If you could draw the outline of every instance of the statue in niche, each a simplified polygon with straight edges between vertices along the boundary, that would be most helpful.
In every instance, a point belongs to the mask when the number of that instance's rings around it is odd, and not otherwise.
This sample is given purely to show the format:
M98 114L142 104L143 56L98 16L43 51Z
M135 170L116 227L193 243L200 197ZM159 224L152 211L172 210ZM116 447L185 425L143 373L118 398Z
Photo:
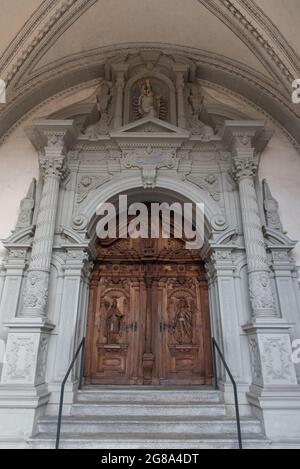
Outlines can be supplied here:
M181 345L188 344L192 344L192 333L193 313L192 309L189 304L188 300L185 298L180 298L176 306L176 311L173 329L174 337L177 342Z
M199 82L197 80L187 85L187 93L188 119L188 124L190 129L193 134L201 136L206 139L212 138L216 131L216 126L213 120L207 111L204 102L204 96L202 88Z
M167 115L167 105L166 101L162 95L158 90L159 86L156 82L156 90L153 81L149 79L145 79L140 85L139 95L133 99L133 106L135 115L137 119L146 118L156 118L164 120Z
M36 179L33 179L31 183L27 194L25 198L21 201L20 206L18 218L16 226L16 231L21 229L30 227L32 224L34 210L35 206L36 190L36 183L37 185Z
M279 213L279 205L272 195L270 188L266 180L263 180L263 189L264 207L267 225L269 227L282 233L284 233L283 225L282 224Z
M114 298L110 307L108 307L106 315L106 336L108 344L117 344L122 334L122 324L124 316L119 309L118 304L117 298Z
M107 81L103 81L96 92L96 100L98 115L98 120L95 124L91 125L84 131L84 135L91 139L91 140L96 139L100 136L108 134L111 128L112 114L112 109L111 111L112 103L112 87L111 83Z

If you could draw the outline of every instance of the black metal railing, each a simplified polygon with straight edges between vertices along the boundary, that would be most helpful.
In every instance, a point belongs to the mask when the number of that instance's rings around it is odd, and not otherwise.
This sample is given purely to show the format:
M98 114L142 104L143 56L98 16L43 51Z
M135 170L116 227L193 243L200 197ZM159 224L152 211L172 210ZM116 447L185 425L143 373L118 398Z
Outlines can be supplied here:
M57 426L56 440L55 449L59 449L60 443L61 429L62 419L62 415L64 400L65 385L74 366L81 351L80 375L79 378L79 390L82 386L83 375L84 359L84 354L85 338L83 338L76 352L67 372L62 383L61 388L60 397L59 410Z
M241 422L239 409L239 405L237 385L235 380L231 372L223 354L215 338L212 338L213 363L213 368L215 385L215 389L218 390L219 388L218 381L217 364L217 360L216 351L217 351L232 383L234 391L235 408L236 416L237 430L239 449L242 450L243 446L241 426Z

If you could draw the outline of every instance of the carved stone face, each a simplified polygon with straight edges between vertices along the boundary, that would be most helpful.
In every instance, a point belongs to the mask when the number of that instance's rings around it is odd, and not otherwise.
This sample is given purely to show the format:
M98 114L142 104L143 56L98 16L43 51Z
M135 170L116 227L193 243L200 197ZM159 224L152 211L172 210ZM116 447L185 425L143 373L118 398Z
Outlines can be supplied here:
M91 185L92 181L92 179L88 176L86 176L82 178L81 181L81 185L85 187L87 187Z

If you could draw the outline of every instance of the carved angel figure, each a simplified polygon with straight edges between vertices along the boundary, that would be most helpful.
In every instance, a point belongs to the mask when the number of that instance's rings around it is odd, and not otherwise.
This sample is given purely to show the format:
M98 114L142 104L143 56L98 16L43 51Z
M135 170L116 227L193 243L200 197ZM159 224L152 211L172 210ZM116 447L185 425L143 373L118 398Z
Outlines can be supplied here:
M180 344L192 344L192 326L193 312L190 306L188 301L184 298L180 298L176 308L176 313L174 323L174 336L176 341Z
M95 124L91 125L85 130L84 134L91 139L97 139L99 136L107 134L109 132L112 118L111 109L112 96L111 89L112 86L110 82L104 81L99 87L96 93L96 100L97 108L99 115L98 120Z

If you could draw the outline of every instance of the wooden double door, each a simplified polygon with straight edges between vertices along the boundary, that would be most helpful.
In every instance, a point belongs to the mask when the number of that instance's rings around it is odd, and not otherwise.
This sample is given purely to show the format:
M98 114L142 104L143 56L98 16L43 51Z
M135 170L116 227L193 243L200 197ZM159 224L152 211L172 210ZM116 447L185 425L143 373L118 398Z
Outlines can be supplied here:
M186 251L181 241L160 239L152 242L141 240L116 240L105 246L99 246L98 257L92 277L89 304L86 360L85 365L85 384L142 385L211 385L212 375L210 329L207 283L202 262L193 251Z

